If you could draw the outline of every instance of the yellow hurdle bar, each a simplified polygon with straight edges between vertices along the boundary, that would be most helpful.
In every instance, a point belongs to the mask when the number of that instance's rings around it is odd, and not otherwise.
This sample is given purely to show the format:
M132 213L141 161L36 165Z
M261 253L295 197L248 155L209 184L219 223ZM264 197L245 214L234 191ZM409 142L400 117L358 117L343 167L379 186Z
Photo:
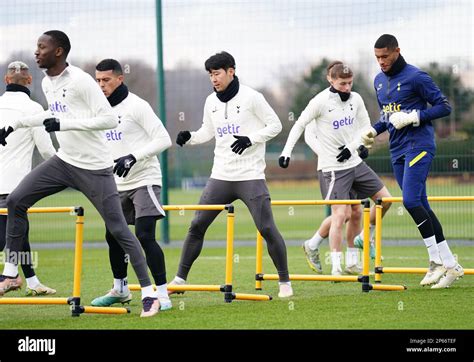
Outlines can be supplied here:
M369 288L372 290L387 291L403 291L407 289L407 287L403 285L389 285L379 284L375 284L373 285L369 285Z
M75 213L76 211L76 207L34 207L28 209L27 212L32 214L37 213ZM0 208L0 214L8 214L8 209L6 208Z
M272 300L272 297L267 295L246 294L242 293L232 293L232 298L236 300L258 301L268 301Z
M289 279L293 281L329 281L352 282L359 282L359 276L355 275L343 275L339 276L329 275L319 275L297 274L290 274ZM276 274L262 274L258 277L262 280L279 280L279 276Z
M227 223L226 246L226 257L225 280L225 285L232 288L233 270L233 262L234 230L234 220L235 222L234 216L233 207L231 212L230 210L227 215Z
M272 206L291 206L295 205L299 206L320 205L357 205L361 204L361 200L275 200L270 202Z
M258 275L262 274L263 269L262 265L263 259L263 238L259 231L257 231L256 250L256 275ZM256 278L255 289L258 290L262 290L262 283L260 279Z
M75 246L74 260L73 295L71 298L52 297L40 297L36 298L22 297L11 298L7 297L0 298L0 304L33 305L64 305L71 304L70 308L73 316L78 316L83 313L123 314L128 312L125 308L105 308L85 307L80 305L81 283L83 244L84 220L84 209L81 207L34 207L27 210L28 214L49 213L68 213L76 215ZM8 210L5 208L0 208L0 214L7 214Z
M183 285L168 285L167 288L168 291L182 292L187 291L205 291L214 292L221 291L222 287L221 285L200 285L187 284ZM134 291L140 291L141 289L140 285L138 284L129 284L129 290ZM153 288L156 289L156 285L153 285Z
M69 298L51 297L2 297L0 300L0 304L11 305L11 304L32 305L65 305L69 304Z
M368 283L369 276L370 260L370 230L369 226L370 224L370 206L368 202L365 202L363 212L363 233L364 237L363 242L363 270L362 274L364 278L363 283Z
M166 211L173 211L190 210L213 211L225 210L227 206L228 205L221 205L217 204L215 205L163 205L163 209Z
M370 202L367 200L351 200L277 200L271 201L271 206L302 206L325 205L358 205L365 202ZM256 247L256 277L255 290L262 290L262 280L279 280L278 275L274 274L264 274L262 265L263 255L263 239L260 233L257 230ZM324 275L302 274L290 274L290 280L303 281L335 281L354 282L361 281L358 276L340 276ZM367 224L367 230L369 230L369 226ZM369 274L368 269L367 271L367 277Z
M130 313L130 309L129 308L121 307L100 307L88 306L87 306L80 307L83 309L83 313L98 314L126 314Z
M474 196L430 196L429 198L428 196L428 201L447 201L445 202L454 201L474 201ZM402 197L385 197L380 199L383 202L389 202L391 203L400 202L404 201Z
M415 268L405 267L381 267L379 268L378 269L378 274L382 273L386 273L407 274L426 274L428 270L428 268L422 268L413 267ZM464 275L474 275L474 269L464 269Z
M82 259L83 251L83 240L84 218L84 213L82 208L80 208L76 220L75 246L74 266L73 289L73 297L80 298L81 288Z
M377 204L375 210L376 214L375 232L375 270L382 266L381 258L382 252L382 213L383 207L381 204ZM381 273L375 273L375 283L381 283Z
M362 285L362 292L368 292L372 290L387 291L402 291L407 289L406 286L400 285L387 285L377 284L373 285L369 283L370 252L370 231L369 227L370 221L370 205L368 201L364 202L363 219L364 240L363 241L363 272L361 277ZM380 209L380 218L381 216L381 207Z
M226 248L225 285L168 285L167 288L170 291L182 292L189 291L204 291L215 292L217 291L224 292L224 298L225 302L230 302L235 299L240 300L248 300L265 301L273 299L270 296L264 295L233 293L232 290L233 268L233 263L234 227L235 218L233 205L229 204L230 205L164 205L164 210L221 210L228 209L227 219ZM132 284L128 286L130 290L141 290L140 284Z
M403 202L403 197L385 197L377 200L376 218L375 247L376 254L375 265L375 282L377 283L381 282L382 275L383 273L406 274L425 274L428 270L428 268L407 267L383 267L381 259L382 249L382 209L381 202L388 202L390 203ZM461 201L474 201L474 196L429 196L428 201L440 202ZM464 275L474 275L474 269L470 268L464 269Z

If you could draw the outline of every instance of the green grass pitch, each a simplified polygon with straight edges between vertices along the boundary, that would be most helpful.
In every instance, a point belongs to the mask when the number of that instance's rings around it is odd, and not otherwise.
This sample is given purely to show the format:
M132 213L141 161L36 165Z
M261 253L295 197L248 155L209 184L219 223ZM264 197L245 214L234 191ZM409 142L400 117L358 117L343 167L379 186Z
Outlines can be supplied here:
M383 274L383 282L389 284L404 284L409 288L405 291L395 292L372 291L368 293L362 293L360 283L305 282L293 281L295 296L286 300L277 298L278 288L275 281L263 281L263 291L254 291L255 257L255 248L246 246L234 248L234 291L242 293L266 293L274 296L273 300L264 302L242 301L224 302L222 292L191 292L172 296L173 310L158 313L156 317L144 319L139 317L141 306L139 292L134 292L130 315L83 315L78 318L71 318L68 306L1 306L2 329L230 329L448 329L473 329L473 319L465 317L474 313L472 302L474 286L474 276L466 276L446 290L431 290L418 285L422 275ZM66 297L71 295L73 250L40 250L38 275L44 282L58 290L58 296ZM82 303L86 305L95 297L104 293L111 287L112 278L106 249L85 249L82 284ZM189 284L224 284L225 252L222 248L205 247L190 273ZM385 266L404 266L421 267L426 266L426 249L421 247L388 247L384 248ZM288 247L290 273L311 274L300 247ZM452 248L465 267L474 266L474 259L471 247L459 246ZM169 279L176 271L180 248L165 248ZM275 273L273 264L265 251L264 272ZM438 313L439 306L449 306L449 313ZM8 296L22 296L22 291L8 293ZM130 269L130 283L137 281ZM330 267L326 264L324 268L327 272ZM323 255L329 250L322 248Z

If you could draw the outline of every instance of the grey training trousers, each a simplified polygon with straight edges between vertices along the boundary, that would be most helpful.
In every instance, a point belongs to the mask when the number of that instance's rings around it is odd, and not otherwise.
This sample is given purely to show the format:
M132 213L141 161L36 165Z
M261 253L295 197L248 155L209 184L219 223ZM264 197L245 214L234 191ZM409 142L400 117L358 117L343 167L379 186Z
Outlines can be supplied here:
M130 259L141 286L145 287L151 285L148 274L146 261L139 242L128 227L123 214L120 199L112 171L112 167L99 170L89 170L75 167L63 161L58 156L54 156L32 170L20 183L7 199L8 212L6 248L10 250L9 254L21 251L24 239L28 228L27 209L43 198L61 191L69 187L81 191L93 204L103 219L107 228L118 242Z
M289 275L287 261L287 252L285 243L274 222L271 206L271 201L268 189L264 180L232 181L225 181L210 178L207 183L204 189L199 202L200 205L213 204L228 204L233 202L238 199L242 200L248 208L251 214L257 228L266 241L269 254L277 270L280 282L289 282ZM204 240L204 234L210 225L221 211L196 211L195 215L190 227L184 243L179 266L177 276L181 278L186 279L193 263L198 257L202 249Z

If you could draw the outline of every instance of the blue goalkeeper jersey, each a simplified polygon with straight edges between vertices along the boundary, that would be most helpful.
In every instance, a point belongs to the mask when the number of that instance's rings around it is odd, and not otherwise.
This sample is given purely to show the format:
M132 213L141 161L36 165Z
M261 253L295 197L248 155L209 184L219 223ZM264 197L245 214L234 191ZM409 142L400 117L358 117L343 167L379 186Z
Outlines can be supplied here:
M407 63L397 74L389 76L381 72L374 78L374 86L382 116L374 126L378 134L388 130L390 135L389 140L392 160L396 160L402 155L408 152L417 150L430 152L434 155L436 148L432 120L450 115L451 108L447 99L427 73ZM389 116L393 113L402 111L407 113L417 109L421 124L417 127L410 125L398 130L389 122ZM428 104L432 105L429 109Z

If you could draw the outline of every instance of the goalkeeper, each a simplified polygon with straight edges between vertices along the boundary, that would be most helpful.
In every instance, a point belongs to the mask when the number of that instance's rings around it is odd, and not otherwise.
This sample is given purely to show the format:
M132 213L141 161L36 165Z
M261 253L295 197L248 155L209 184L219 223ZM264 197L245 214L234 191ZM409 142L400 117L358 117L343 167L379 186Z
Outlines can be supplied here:
M428 74L406 62L400 52L397 39L393 35L383 34L374 44L374 53L382 71L374 78L374 85L382 117L364 137L367 144L373 143L373 137L388 130L390 135L389 142L392 164L395 176L403 194L403 203L417 226L428 250L430 264L428 272L419 284L423 285L435 284L431 288L446 288L464 274L463 268L456 261L446 241L441 224L427 201L426 181L436 148L432 120L450 115L451 108L446 98Z

